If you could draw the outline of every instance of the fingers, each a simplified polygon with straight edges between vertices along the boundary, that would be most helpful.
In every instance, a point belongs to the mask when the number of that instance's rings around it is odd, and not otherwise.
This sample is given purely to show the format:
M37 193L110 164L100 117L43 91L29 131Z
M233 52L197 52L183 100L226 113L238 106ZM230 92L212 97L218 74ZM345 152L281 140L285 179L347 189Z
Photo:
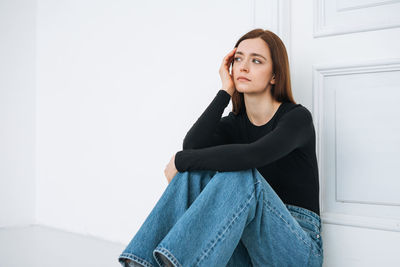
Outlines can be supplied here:
M229 70L230 65L232 62L234 58L234 54L236 50L236 48L235 48L231 50L224 58L222 66L225 68L223 69Z
M237 48L238 47L233 48L228 54L228 55L232 55L236 52Z
M224 60L227 65L228 62L229 61L233 60L233 56L236 51L237 48L236 47L230 51L225 57Z

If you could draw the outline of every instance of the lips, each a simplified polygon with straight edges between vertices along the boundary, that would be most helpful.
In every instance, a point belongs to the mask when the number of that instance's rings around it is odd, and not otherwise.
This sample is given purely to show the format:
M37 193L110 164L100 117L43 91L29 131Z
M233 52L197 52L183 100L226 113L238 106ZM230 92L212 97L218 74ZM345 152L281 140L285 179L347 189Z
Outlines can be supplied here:
M237 80L242 81L251 81L249 79L243 76L239 76L237 79Z

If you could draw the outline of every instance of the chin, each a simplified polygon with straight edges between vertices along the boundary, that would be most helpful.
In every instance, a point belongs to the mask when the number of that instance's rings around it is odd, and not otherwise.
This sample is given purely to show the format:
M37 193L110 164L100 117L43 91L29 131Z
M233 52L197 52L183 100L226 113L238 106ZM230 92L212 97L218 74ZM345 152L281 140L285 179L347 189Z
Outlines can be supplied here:
M265 92L265 89L253 88L255 87L247 86L242 86L238 85L240 86L236 87L236 90L241 93L251 94L253 93L257 94Z
M247 93L254 92L254 88L253 88L249 86L246 86L240 85L236 87L236 90L241 93Z
M251 88L248 84L247 86L240 83L237 84L235 84L235 87L237 91L241 92L245 92L251 90L250 88Z

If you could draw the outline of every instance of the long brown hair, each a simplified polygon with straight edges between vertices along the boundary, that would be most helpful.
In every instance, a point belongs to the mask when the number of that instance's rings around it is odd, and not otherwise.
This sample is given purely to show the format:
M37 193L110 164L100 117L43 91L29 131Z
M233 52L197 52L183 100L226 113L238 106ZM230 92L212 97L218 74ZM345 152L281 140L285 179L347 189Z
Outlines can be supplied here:
M275 75L275 83L271 87L271 95L274 100L281 102L290 102L297 104L294 100L291 89L291 85L289 64L287 52L284 44L280 38L274 33L268 30L264 30L260 28L252 30L241 37L236 43L235 48L244 40L248 39L259 38L263 39L267 45L269 47L273 65L273 71ZM232 112L236 115L240 113L243 108L245 108L244 98L244 94L235 90L232 96Z

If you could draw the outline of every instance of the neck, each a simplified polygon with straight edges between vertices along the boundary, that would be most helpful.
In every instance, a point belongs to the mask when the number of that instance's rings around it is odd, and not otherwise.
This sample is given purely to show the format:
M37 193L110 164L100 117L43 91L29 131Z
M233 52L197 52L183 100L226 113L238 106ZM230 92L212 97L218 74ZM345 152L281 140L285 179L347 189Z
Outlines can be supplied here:
M259 126L266 124L274 115L281 103L273 99L270 93L270 89L264 91L260 93L244 93L244 100L246 108L246 112L249 119L254 125Z

